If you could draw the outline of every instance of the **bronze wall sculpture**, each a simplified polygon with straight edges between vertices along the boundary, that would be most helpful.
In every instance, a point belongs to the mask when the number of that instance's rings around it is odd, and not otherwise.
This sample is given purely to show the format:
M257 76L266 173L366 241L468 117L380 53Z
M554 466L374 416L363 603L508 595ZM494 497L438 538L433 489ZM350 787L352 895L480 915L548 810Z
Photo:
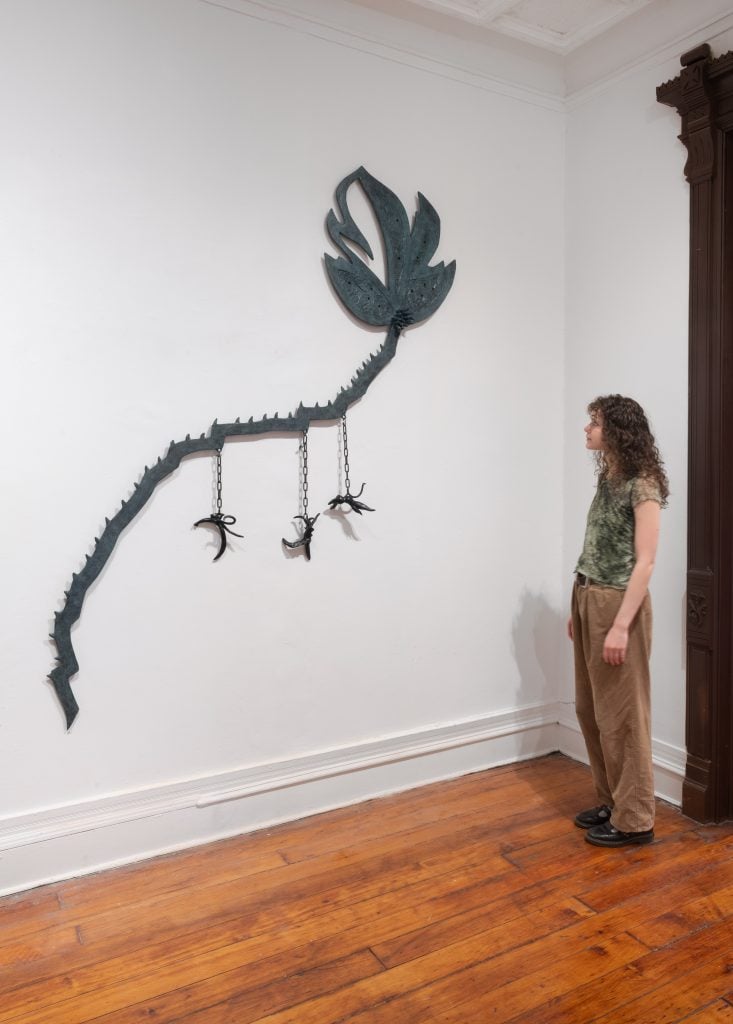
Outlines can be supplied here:
M219 424L216 419L206 433L172 442L152 467L145 466L141 478L113 516L105 519L105 526L79 572L74 572L61 609L55 613L52 637L57 649L57 663L49 676L70 728L79 710L69 681L79 668L70 633L80 616L87 591L100 574L122 534L151 497L158 485L178 468L184 458L198 452L220 452L227 438L278 433L303 433L312 422L340 421L351 404L364 395L372 382L394 356L400 335L407 325L421 322L438 309L452 286L456 263L430 265L440 238L440 219L430 203L418 192L418 208L411 227L403 205L389 189L361 167L341 181L335 192L338 215L331 209L326 220L328 233L341 254L337 258L325 255L327 272L340 301L357 319L369 325L387 327L387 335L381 346L358 368L349 385L323 405L305 406L301 402L293 413ZM354 221L348 208L347 191L354 182L360 185L373 208L383 239L386 259L386 280L382 282L345 242L350 242L372 259L370 245Z

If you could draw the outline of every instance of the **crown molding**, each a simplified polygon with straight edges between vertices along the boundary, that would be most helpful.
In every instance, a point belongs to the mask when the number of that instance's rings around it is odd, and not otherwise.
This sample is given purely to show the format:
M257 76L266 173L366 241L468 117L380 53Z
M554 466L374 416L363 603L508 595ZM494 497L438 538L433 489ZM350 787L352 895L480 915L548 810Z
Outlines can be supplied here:
M697 0L693 6L686 0L656 0L598 37L591 40L565 58L565 95L569 102L569 108L638 70L654 67L666 61L678 58L682 52L702 41L711 42L733 25L733 12L729 0Z
M570 52L655 0L612 0L616 7L608 6L590 9L587 3L578 28L563 31L531 21L525 20L517 9L522 7L522 0L411 0L411 3L478 26L525 41L533 45L563 55ZM550 17L561 15L562 11L550 12Z
M677 60L682 53L704 42L714 45L717 39L733 29L733 12L729 11L724 16L712 18L694 30L679 36L647 53L641 58L631 60L626 64L587 85L568 92L566 99L566 110L571 111L581 106L617 83L643 70L655 68L670 61Z
M444 5L401 0L197 0L202 4L378 57L441 78L560 113L569 111L639 70L661 64L702 41L710 42L733 27L733 15L728 0L697 0L693 9L686 0L654 0L564 56L500 34L478 22L482 15L477 13L474 27L468 21L436 12ZM510 5L503 0L492 0L494 13ZM467 11L476 5L463 4Z
M279 26L285 29L379 57L439 77L457 81L474 88L508 97L536 106L561 112L564 108L563 83L559 61L538 60L529 46L507 46L511 41L497 38L495 46L483 41L483 37L497 34L481 32L482 41L478 42L415 24L379 10L379 0L373 6L365 7L346 0L204 0L198 0L201 4ZM398 10L397 3L392 3L389 12Z

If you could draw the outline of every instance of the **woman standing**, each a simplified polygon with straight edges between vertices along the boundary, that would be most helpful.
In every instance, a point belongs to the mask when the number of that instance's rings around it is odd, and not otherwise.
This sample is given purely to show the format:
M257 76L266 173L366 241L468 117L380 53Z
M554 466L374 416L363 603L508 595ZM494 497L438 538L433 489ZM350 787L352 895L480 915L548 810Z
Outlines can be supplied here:
M576 815L575 824L586 830L586 840L594 845L613 847L653 842L655 805L651 751L650 658L652 617L648 587L653 570L659 530L660 508L665 506L669 491L667 477L644 411L635 400L619 395L599 396L589 406L590 421L585 428L587 449L596 453L598 485L588 516L583 550L577 564L568 634L574 645L576 688L576 711L587 748L599 805Z

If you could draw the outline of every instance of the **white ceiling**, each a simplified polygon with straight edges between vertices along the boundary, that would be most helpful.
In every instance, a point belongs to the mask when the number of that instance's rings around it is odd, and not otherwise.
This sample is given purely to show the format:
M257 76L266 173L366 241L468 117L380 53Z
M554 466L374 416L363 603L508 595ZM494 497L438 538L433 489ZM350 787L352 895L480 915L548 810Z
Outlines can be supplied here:
M444 15L507 35L560 54L566 54L648 5L653 0L407 0L410 4L439 12Z

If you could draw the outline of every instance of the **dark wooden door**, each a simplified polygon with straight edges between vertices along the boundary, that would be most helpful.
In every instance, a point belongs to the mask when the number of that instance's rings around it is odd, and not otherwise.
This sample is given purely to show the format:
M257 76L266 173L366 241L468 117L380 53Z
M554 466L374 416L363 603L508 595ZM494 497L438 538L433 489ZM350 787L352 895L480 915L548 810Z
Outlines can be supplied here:
M683 811L697 821L721 821L733 818L733 761L731 756L733 665L733 481L730 446L733 421L733 52L713 60L707 43L681 56L681 75L657 88L658 101L676 108L682 119L681 139L687 150L686 176L690 186L689 445L688 505L686 774L683 789Z

